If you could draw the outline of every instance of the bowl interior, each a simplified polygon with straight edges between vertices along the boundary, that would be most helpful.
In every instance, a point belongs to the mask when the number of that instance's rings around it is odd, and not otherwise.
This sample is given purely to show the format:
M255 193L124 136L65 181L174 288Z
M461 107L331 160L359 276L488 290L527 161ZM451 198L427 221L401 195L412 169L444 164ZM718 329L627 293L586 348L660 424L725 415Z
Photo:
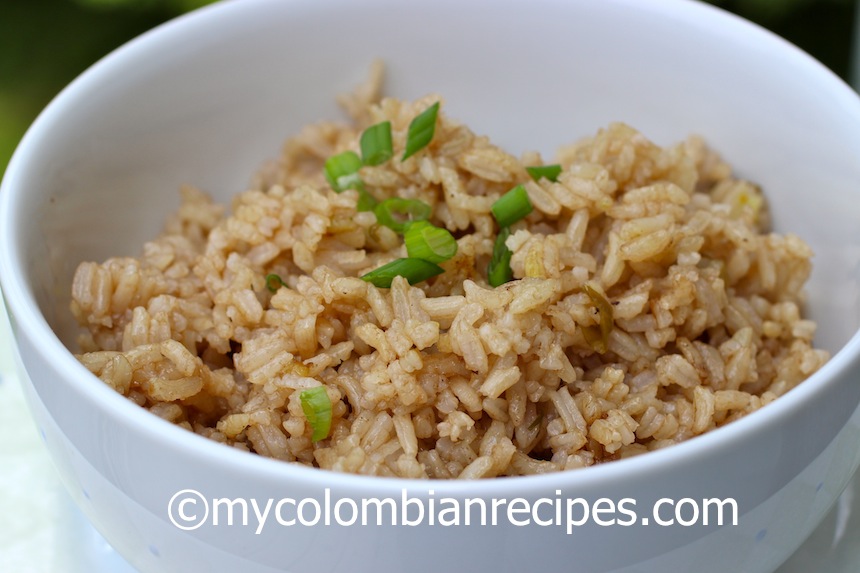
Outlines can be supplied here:
M178 204L178 186L192 183L224 202L244 188L264 159L275 157L284 139L310 122L341 117L334 98L362 81L374 57L387 64L386 94L409 99L435 92L445 96L447 112L514 153L537 148L548 159L559 145L575 141L614 121L627 122L661 145L679 141L691 133L701 134L742 175L761 185L769 198L775 229L801 235L815 250L813 277L809 284L808 312L819 324L818 344L835 352L860 328L860 233L856 232L860 170L860 105L852 91L806 55L769 34L720 11L691 2L618 0L611 2L540 0L533 2L436 0L405 3L393 0L307 2L250 0L217 6L163 28L131 43L84 74L44 112L21 144L4 181L4 287L32 299L61 340L73 350L76 329L68 311L70 278L78 262L139 253L143 242L157 234L167 214Z

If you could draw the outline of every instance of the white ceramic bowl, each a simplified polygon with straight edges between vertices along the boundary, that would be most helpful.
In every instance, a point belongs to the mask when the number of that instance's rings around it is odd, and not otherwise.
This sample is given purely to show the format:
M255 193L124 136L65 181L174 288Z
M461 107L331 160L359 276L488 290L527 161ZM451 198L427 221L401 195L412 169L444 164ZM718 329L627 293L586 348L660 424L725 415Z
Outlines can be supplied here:
M856 333L860 324L860 101L848 87L805 54L761 29L707 6L687 1L589 0L362 0L246 0L213 6L145 34L95 65L52 102L27 133L7 170L0 196L0 267L3 289L26 374L29 403L69 492L101 533L140 571L549 571L773 571L814 528L860 463L860 338ZM537 148L547 153L616 119L630 123L664 145L699 132L744 175L760 183L770 197L776 228L802 235L816 251L808 308L820 326L818 342L836 355L819 373L771 406L729 426L670 449L578 472L473 482L419 482L340 475L273 461L218 445L155 418L100 383L72 358L74 330L68 310L70 277L78 262L134 252L158 231L166 213L176 205L179 184L194 183L223 200L242 189L262 160L276 155L283 140L306 123L339 116L333 99L359 82L375 56L388 62L387 93L408 99L437 91L448 99L448 112L515 152ZM197 489L205 498L304 499L386 497L402 500L402 488L414 499L514 498L634 499L639 517L633 526L586 524L567 534L565 526L513 525L503 512L496 526L342 526L282 526L271 518L259 534L253 510L245 527L237 505L234 526L208 523L186 532L168 520L168 503L178 490ZM640 522L659 498L735 498L739 512L738 525L646 526ZM181 506L187 517L204 515L202 501Z

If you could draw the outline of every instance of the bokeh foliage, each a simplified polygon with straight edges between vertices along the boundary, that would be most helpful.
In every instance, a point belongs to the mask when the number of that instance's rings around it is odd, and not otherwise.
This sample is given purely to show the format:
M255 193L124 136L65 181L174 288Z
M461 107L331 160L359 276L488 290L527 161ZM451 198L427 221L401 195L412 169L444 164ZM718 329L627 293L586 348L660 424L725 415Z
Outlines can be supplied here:
M128 40L165 21L208 3L213 0L0 0L0 173L2 173L20 137L41 109L67 84L85 69L104 55Z

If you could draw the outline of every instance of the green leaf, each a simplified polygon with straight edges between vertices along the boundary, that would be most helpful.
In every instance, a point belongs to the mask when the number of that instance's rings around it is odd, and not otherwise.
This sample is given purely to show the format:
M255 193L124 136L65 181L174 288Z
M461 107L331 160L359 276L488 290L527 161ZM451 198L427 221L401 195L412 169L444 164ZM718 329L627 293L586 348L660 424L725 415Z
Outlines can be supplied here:
M267 275L265 279L266 283L266 287L270 292L274 293L278 291L281 287L287 287L286 283L282 279L279 275L273 273Z
M432 207L420 200L391 197L381 202L375 206L373 210L377 218L378 223L390 228L398 233L404 233L408 224L414 221L428 220L432 212Z
M363 189L363 184L358 173L363 164L358 155L352 151L345 151L329 158L325 163L325 174L326 178L333 190L339 193L347 189Z
M557 182L558 178L562 170L561 165L557 164L552 165L538 166L530 166L525 168L528 173L535 182L539 181L542 177L552 182Z
M404 161L428 145L432 140L434 136L437 116L440 104L436 102L412 120L408 129L405 150L401 160Z
M409 224L405 232L404 239L409 257L421 259L435 263L443 262L450 259L457 253L458 247L456 240L447 229L437 227L425 221L419 221Z
M492 258L488 268L488 283L493 287L497 287L512 280L513 274L510 264L512 256L512 251L507 247L505 243L510 234L510 229L507 227L503 227L495 241Z
M360 278L371 283L380 288L390 288L391 284L395 276L403 276L411 285L428 279L444 272L444 269L433 263L422 259L412 258L401 258L395 260L367 273Z
M385 121L367 128L362 134L360 140L360 145L363 164L373 166L379 165L387 161L393 156L393 151L391 125L390 121Z
M312 429L312 441L316 442L326 438L330 432L332 417L332 405L324 386L318 386L301 391L299 397L303 411Z
M492 212L500 227L507 227L523 218L532 212L533 208L526 191L524 185L517 185L492 204L491 208Z

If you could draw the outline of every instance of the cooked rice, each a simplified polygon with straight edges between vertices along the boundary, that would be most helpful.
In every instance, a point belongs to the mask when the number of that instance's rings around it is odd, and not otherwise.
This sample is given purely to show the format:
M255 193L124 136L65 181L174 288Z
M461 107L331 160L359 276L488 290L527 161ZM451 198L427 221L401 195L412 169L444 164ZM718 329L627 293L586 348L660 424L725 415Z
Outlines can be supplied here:
M216 441L278 459L338 471L413 478L475 478L542 473L583 467L659 449L722 426L766 405L804 380L827 360L827 353L812 347L815 324L801 317L803 286L810 272L811 249L797 236L769 233L766 203L758 186L733 177L730 167L696 138L662 149L630 127L617 123L558 153L563 170L557 182L531 181L523 166L543 164L536 152L518 159L441 113L431 146L401 162L409 121L440 97L432 96L411 103L378 97L382 71L376 67L369 82L341 102L355 119L350 125L324 123L308 127L287 142L279 160L262 169L249 189L234 198L231 215L192 186L181 189L182 204L160 237L144 245L141 257L81 263L74 278L72 311L83 327L80 361L108 385L160 417ZM322 174L325 159L346 149L357 150L361 129L386 119L392 122L395 158L377 167L362 167L360 176L374 196L417 198L433 206L432 222L456 234L459 250L442 275L414 286L397 277L389 290L376 287L357 277L405 253L400 236L377 224L372 212L356 212L357 192L333 193ZM515 280L495 289L487 286L486 272L497 230L489 207L516 183L524 183L535 212L513 226L508 245ZM333 404L330 437L315 443L299 399L301 390L323 385ZM614 320L602 354L587 337L601 321L585 285L611 302ZM277 273L288 286L272 294L264 284L267 274Z

